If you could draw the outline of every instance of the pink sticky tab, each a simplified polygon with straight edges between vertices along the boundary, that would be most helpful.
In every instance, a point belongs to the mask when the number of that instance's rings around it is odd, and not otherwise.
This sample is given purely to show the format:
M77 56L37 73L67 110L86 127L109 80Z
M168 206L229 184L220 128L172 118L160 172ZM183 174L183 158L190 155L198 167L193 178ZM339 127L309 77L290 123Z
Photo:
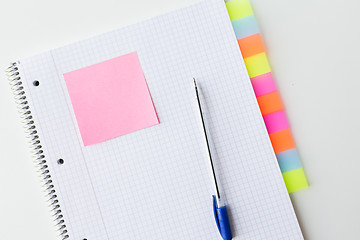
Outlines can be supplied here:
M269 134L283 130L289 128L289 125L284 111L282 110L266 115L264 115L263 118Z
M251 78L251 82L256 96L257 97L276 91L276 86L272 76L271 72Z
M153 102L136 52L134 52L118 57L64 74L64 77L82 139L85 146L98 143L135 131L158 124L159 122Z

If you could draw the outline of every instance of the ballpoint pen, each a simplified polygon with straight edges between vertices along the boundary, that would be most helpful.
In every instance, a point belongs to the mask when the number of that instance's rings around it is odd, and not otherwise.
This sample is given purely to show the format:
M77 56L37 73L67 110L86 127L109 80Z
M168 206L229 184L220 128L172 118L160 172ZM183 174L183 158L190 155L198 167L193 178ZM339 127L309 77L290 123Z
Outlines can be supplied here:
M208 135L206 131L205 123L200 101L199 93L195 78L193 78L194 82L198 106L201 118L202 125L207 148L208 155L211 167L212 176L214 183L216 193L212 196L213 200L213 208L216 224L221 235L224 240L232 240L232 233L230 225L229 217L226 206L224 202L221 198L217 179L215 171L209 143Z

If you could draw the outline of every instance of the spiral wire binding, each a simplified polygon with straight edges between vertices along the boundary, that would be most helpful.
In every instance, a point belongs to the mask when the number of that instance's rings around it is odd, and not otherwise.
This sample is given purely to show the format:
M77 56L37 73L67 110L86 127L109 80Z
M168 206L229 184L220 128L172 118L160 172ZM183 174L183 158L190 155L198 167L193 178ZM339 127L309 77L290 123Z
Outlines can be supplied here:
M39 137L27 99L21 79L19 70L18 66L21 62L15 62L10 64L10 65L6 70L9 82L14 95L15 100L18 106L21 117L24 124L26 134L29 139L31 151L34 158L34 162L40 173L41 180L44 182L44 188L47 193L46 195L50 203L49 207L53 213L54 221L55 221L62 240L68 239L69 237L68 233L56 193L55 189L45 157Z

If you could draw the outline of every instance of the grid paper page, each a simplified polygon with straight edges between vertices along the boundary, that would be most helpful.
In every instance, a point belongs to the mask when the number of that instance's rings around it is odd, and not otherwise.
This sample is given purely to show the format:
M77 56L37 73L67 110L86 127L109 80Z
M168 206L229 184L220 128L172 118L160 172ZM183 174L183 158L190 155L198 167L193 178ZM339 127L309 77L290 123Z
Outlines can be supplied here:
M25 88L59 199L70 239L102 240L107 239L221 239L214 220L211 195L214 194L206 148L199 116L192 79L195 75L201 90L201 95L208 126L215 147L214 154L218 175L230 214L235 239L302 239L302 235L271 146L224 3L220 0L208 0L183 9L22 60L20 66L22 77L25 81ZM137 52L161 124L84 148L62 74L128 53ZM55 162L61 157L66 162L61 166ZM31 84L34 80L41 82L37 88Z

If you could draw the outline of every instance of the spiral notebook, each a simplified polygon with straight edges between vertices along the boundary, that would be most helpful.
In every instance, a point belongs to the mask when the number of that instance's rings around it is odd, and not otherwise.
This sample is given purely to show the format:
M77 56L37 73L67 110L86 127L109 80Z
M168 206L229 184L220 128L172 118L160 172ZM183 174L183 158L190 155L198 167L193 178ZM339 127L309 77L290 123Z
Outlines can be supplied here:
M212 198L213 190L205 145L191 78L196 77L201 88L205 115L214 146L217 169L230 214L235 239L303 239L302 234L273 151L236 39L224 2L220 0L208 0L146 21L122 28L15 62L9 68L10 80L23 114L51 204L51 208L62 239L86 240L126 239L220 239L212 211Z

